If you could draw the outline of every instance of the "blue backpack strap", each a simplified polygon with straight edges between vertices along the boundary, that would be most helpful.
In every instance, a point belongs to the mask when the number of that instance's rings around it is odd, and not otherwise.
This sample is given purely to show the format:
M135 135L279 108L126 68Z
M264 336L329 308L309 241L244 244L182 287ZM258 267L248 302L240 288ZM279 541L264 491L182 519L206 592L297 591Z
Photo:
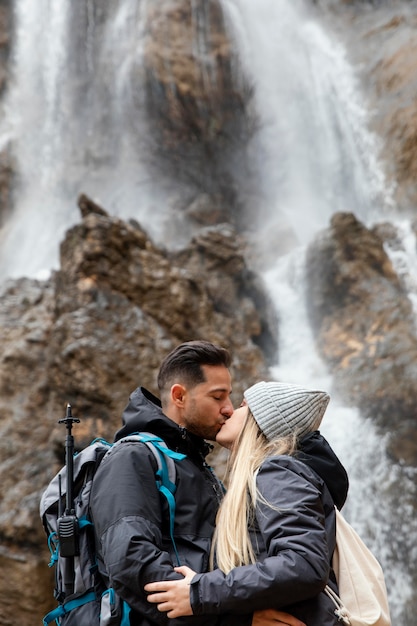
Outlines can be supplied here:
M58 606L57 608L49 612L43 619L43 625L46 626L55 620L59 624L58 619L67 613L76 608L85 604L96 600L96 596L95 592L90 592L80 597Z
M122 614L120 626L130 626L130 614L131 608L128 604L127 602L123 601L122 608Z
M182 460L187 456L184 454L176 452L170 449L160 437L149 433L138 433L139 440L146 444L151 450L155 456L157 461L162 482L162 484L166 485L173 494L176 489L175 482L176 473L175 466L169 459L178 460ZM155 455L155 449L157 450L158 456ZM167 463L166 457L168 457L168 461Z
M117 443L125 441L139 441L147 445L154 455L158 465L158 469L156 473L156 484L158 489L166 499L168 504L170 518L169 522L170 536L178 566L181 564L174 536L174 528L176 504L174 495L176 490L175 479L176 472L174 460L180 461L187 457L185 454L176 452L167 447L166 443L159 437L151 433L142 432L138 432L121 439Z
M49 564L48 562L48 567L53 567L57 563L59 556L59 543L57 533L58 532L54 531L49 534L47 541L48 546L51 556Z
M176 484L169 480L168 471L168 467L165 454L157 445L155 446L160 456L161 466L156 473L156 484L159 490L167 501L169 509L169 522L170 536L178 566L181 564L174 536L174 525L175 519L176 503L174 495L176 490Z
M159 456L158 469L156 473L156 483L159 490L167 500L169 511L170 521L169 519L170 536L178 566L181 564L174 536L174 528L176 505L174 494L176 490L175 479L175 465L172 460L180 460L185 459L186 455L174 451L168 448L162 439L154 435L146 433L140 433L141 440L149 447L153 446L156 450Z

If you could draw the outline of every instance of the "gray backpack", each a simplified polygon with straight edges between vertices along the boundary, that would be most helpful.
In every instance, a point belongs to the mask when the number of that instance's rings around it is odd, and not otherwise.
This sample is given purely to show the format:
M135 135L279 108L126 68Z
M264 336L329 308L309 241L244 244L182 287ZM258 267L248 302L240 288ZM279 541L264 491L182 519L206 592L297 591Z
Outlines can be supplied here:
M174 460L182 460L186 456L170 450L162 439L150 433L135 433L111 444L102 439L94 440L90 445L74 456L69 470L73 477L71 485L74 505L73 514L74 522L68 532L65 523L60 526L66 493L68 458L67 463L51 481L42 496L40 504L40 516L48 538L48 544L51 554L50 567L55 567L55 584L54 595L59 605L43 617L43 625L47 626L54 620L58 626L129 626L129 617L130 607L116 595L113 589L107 589L98 571L93 527L90 516L90 495L95 473L105 455L111 454L112 449L126 442L135 442L146 445L153 453L157 463L156 480L157 487L168 503L170 518L170 534L174 550L180 565L174 537L175 501L175 479L176 473ZM66 548L67 538L75 548L69 555Z

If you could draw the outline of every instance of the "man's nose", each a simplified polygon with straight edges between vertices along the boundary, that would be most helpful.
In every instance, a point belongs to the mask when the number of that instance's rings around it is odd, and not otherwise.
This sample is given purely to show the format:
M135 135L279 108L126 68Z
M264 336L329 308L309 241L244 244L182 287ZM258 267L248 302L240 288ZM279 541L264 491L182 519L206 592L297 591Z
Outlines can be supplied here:
M228 419L233 414L234 410L234 408L232 402L229 400L221 410L221 414Z

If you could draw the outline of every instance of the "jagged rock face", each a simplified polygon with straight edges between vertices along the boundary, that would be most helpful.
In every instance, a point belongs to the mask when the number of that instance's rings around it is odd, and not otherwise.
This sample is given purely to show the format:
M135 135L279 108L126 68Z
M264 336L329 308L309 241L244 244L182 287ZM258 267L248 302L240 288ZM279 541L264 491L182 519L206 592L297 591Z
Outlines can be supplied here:
M319 4L331 5L333 12L338 13L340 34L347 43L347 51L362 79L362 87L368 98L371 125L381 140L381 156L384 161L385 170L393 187L393 195L400 208L407 211L416 206L417 196L416 173L417 168L415 156L417 144L417 117L415 104L416 64L417 52L416 12L414 3L393 1L375 2L332 0L319 0Z
M167 2L149 4L147 19L147 32L144 39L145 93L148 122L152 130L152 144L149 151L156 157L158 167L189 185L190 193L209 201L210 211L195 210L195 198L191 194L189 217L206 223L210 213L218 221L239 218L238 193L236 186L237 169L233 165L238 158L240 171L244 170L245 146L252 133L255 122L250 107L251 89L237 70L238 60L226 30L222 8L219 0L190 2L186 0L172 0ZM250 175L246 169L244 176Z
M48 561L47 554L42 554L42 548L45 538L37 515L41 487L51 478L51 454L44 452L48 446L49 436L57 415L49 401L48 347L54 314L53 285L24 279L9 283L2 291L0 298L0 332L2 348L0 368L0 438L0 573L1 605L0 624L8 625L17 620L29 625L50 602L51 587L51 574L46 565ZM43 558L45 567L40 566Z
M322 233L310 246L307 257L307 302L311 321L316 334L317 347L333 374L336 387L344 399L361 408L364 414L371 417L391 435L391 451L395 456L412 464L417 465L417 336L412 305L383 247L383 242L377 232L369 230L350 213L338 213L332 219L330 228Z
M147 18L149 29L145 37L145 59L148 83L147 87L151 116L156 115L152 107L156 106L164 128L165 148L180 142L209 143L214 141L235 116L234 107L242 107L242 95L233 91L236 78L232 75L231 46L225 31L222 9L218 0L206 3L200 1L192 3L182 0L173 0L149 6Z
M83 420L73 428L77 448L86 445L97 435L112 440L130 393L140 384L156 393L156 375L162 358L177 344L193 338L205 338L227 346L234 356L233 375L236 402L240 401L242 390L255 380L267 376L267 363L257 342L263 336L276 337L274 316L260 318L255 299L262 295L262 285L253 286L256 277L247 269L243 254L243 245L231 227L208 228L183 251L171 254L155 246L140 225L108 217L105 212L85 212L82 222L69 230L61 246L61 269L47 282L24 279L8 283L1 295L0 324L2 351L0 366L1 435L0 440L0 534L2 546L0 553L0 583L2 592L8 599L0 617L0 624L12 624L18 604L27 606L27 614L19 615L19 623L25 626L37 622L53 603L46 539L37 514L42 491L64 459L65 428L57 423L64 415L67 401L72 405L74 416ZM24 589L15 580L26 581Z
M375 120L375 128L379 133L383 130L384 140L383 155L391 169L392 177L396 184L396 198L402 207L408 208L410 204L415 205L417 200L417 187L416 183L417 163L415 157L417 145L417 113L415 105L415 88L417 48L417 39L415 31L415 17L400 12L386 17L386 21L377 28L371 28L368 35L375 45L380 45L383 36L385 54L379 58L374 67L375 97L379 103L383 102L382 106L378 106L379 113ZM392 100L397 100L399 106L392 107Z

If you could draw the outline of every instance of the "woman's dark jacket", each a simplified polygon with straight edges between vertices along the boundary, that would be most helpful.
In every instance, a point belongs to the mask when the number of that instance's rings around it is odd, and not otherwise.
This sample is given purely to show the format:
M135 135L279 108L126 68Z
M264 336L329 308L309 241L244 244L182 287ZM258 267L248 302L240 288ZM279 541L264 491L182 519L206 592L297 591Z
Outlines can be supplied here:
M213 616L206 618L196 617L168 620L165 613L159 612L154 604L148 603L143 588L146 583L159 580L182 578L172 570L176 563L169 533L169 515L167 505L157 489L155 479L157 465L152 453L144 443L124 442L117 446L103 460L95 476L91 499L91 509L98 549L99 569L109 587L113 588L132 608L131 617L132 626L196 624L200 625L213 624ZM116 434L116 440L133 433L146 431L160 436L171 449L188 455L184 460L176 462L176 489L175 539L181 562L200 572L207 570L210 547L217 509L223 494L222 487L206 463L204 458L210 449L205 441L188 433L163 414L158 399L144 389L138 388L132 394L123 415L124 427Z
M322 591L327 583L336 588L330 565L335 543L335 521L334 500L341 506L346 498L348 483L345 471L324 438L317 431L303 441L299 453L294 457L283 455L269 457L262 465L257 476L257 487L268 504L259 499L256 508L256 519L250 530L252 543L258 562L254 565L236 568L226 575L219 570L195 576L191 584L191 602L194 614L221 614L230 613L229 618L221 618L220 623L229 625L243 623L236 614L269 607L284 610L311 626L333 626L339 623L334 613L334 605ZM327 477L328 486L320 473Z

